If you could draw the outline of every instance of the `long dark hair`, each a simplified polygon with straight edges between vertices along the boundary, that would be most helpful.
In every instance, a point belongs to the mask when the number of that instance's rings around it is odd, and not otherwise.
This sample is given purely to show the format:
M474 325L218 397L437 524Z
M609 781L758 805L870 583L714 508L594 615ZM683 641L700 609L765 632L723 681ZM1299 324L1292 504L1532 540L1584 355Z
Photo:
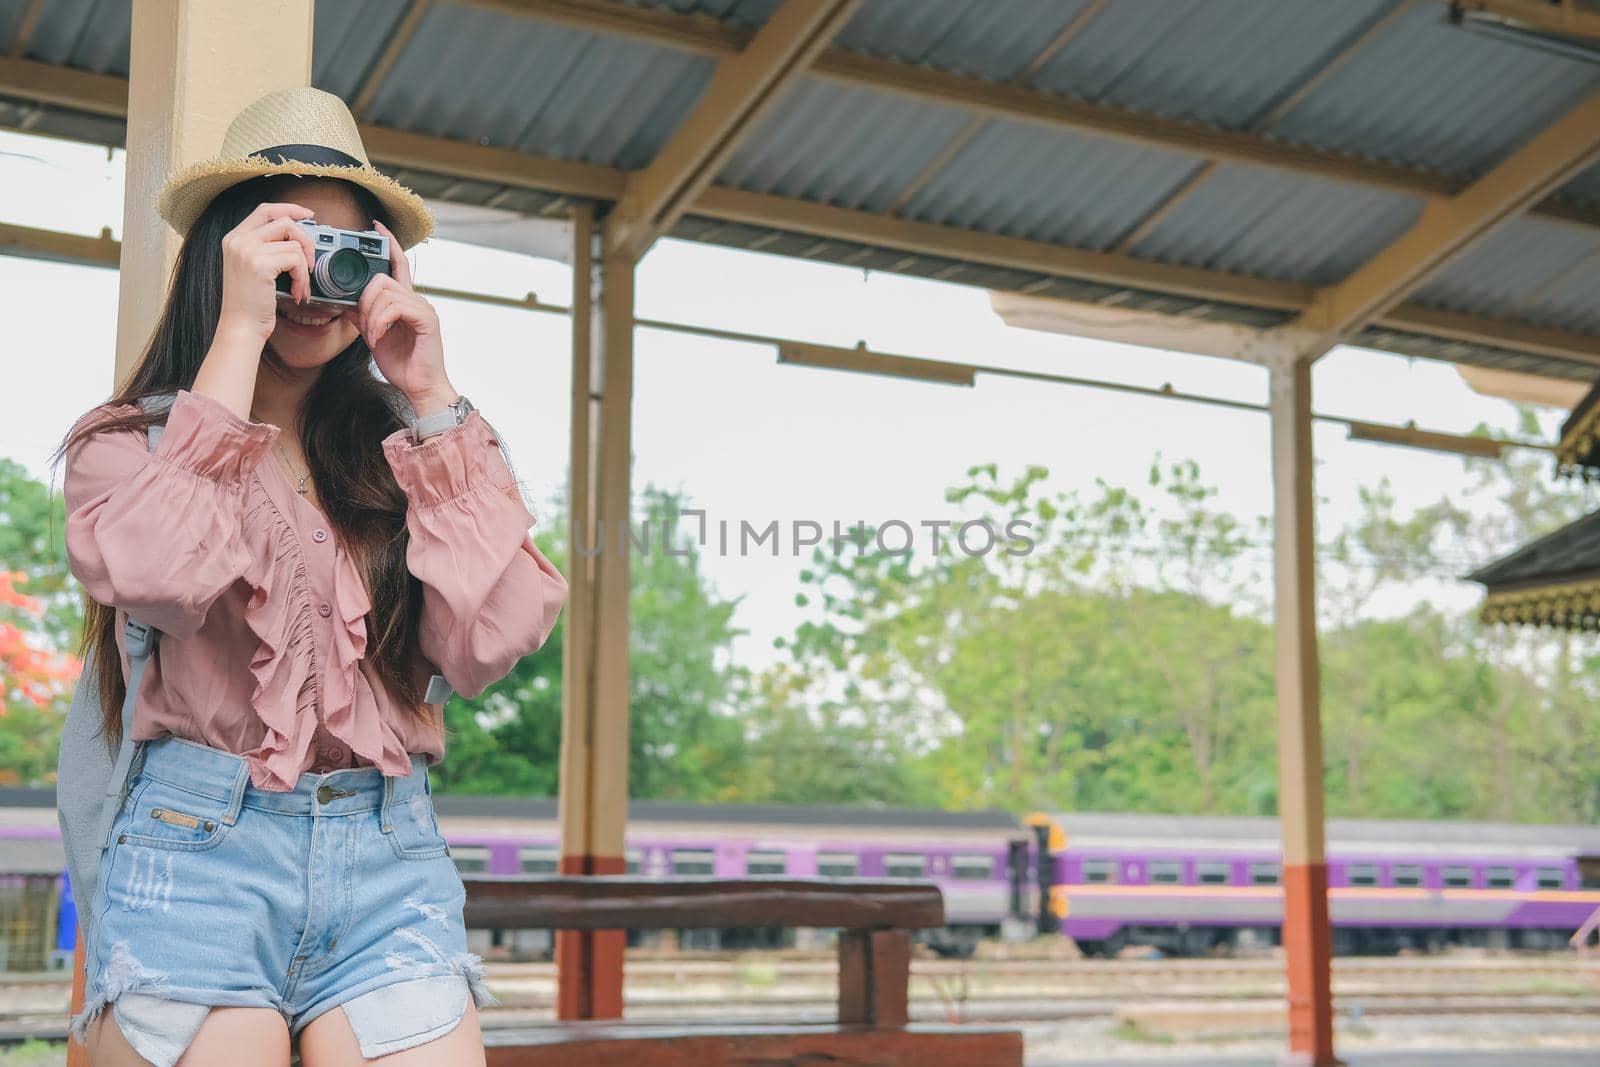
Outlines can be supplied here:
M422 584L407 570L407 502L381 449L382 438L406 425L411 406L399 389L376 376L368 347L360 336L321 369L301 408L302 448L324 512L359 568L371 597L366 658L380 676L392 699L431 726L435 718L423 699L417 631L422 602ZM135 405L135 411L86 420L59 445L51 461L56 465L77 441L97 432L125 429L143 431L166 416L136 408L139 398L191 388L214 336L221 313L223 280L222 238L262 202L292 200L296 175L267 175L238 183L219 194L192 226L179 250L158 322L131 376L103 407ZM121 739L120 709L126 692L115 633L117 611L86 596L80 658L95 652L95 680L101 697L107 738ZM355 183L342 182L365 215L391 225L391 217L376 198ZM264 367L283 366L269 343L261 355Z

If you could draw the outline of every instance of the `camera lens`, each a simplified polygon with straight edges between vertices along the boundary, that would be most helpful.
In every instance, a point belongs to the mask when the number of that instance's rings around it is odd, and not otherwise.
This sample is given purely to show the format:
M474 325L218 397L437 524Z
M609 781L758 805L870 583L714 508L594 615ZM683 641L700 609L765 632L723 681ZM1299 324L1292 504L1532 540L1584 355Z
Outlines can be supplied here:
M362 254L352 248L342 248L318 259L315 269L316 280L329 295L340 297L349 297L363 288L370 276L367 260Z

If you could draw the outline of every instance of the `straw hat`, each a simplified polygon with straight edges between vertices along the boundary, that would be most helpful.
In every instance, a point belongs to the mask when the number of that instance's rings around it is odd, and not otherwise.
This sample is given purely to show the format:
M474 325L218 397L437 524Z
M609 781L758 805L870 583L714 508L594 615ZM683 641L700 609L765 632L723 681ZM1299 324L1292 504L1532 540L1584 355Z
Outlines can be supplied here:
M218 157L191 164L170 175L157 200L157 212L183 236L217 194L240 181L267 174L290 174L346 179L371 191L392 216L391 229L403 248L409 248L432 233L434 219L422 199L403 185L372 167L364 150L354 118L341 97L309 86L272 91L244 108L229 124Z

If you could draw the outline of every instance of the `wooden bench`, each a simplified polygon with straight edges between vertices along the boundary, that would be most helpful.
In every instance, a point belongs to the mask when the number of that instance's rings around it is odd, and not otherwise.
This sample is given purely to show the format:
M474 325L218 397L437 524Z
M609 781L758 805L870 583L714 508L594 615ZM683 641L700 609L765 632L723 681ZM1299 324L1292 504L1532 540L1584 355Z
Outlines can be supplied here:
M770 878L729 879L685 878L662 881L633 876L518 876L465 874L467 925L472 928L579 930L682 929L744 926L838 928L838 1021L824 1024L760 1025L709 1023L670 1026L601 1021L485 1031L488 1067L681 1067L727 1064L911 1067L1021 1067L1022 1041L1020 1032L990 1028L909 1023L908 993L912 930L944 926L944 902L937 886L929 882Z

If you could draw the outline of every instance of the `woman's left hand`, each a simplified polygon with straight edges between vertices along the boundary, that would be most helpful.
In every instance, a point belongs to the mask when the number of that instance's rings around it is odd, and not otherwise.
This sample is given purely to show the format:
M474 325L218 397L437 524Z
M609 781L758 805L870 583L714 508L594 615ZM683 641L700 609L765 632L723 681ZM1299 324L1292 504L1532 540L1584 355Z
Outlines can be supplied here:
M450 385L444 366L441 330L436 308L413 288L408 257L390 230L374 219L374 228L390 240L392 275L373 275L362 293L355 308L344 311L342 316L360 330L384 378L406 394L420 415L441 409L458 395Z

